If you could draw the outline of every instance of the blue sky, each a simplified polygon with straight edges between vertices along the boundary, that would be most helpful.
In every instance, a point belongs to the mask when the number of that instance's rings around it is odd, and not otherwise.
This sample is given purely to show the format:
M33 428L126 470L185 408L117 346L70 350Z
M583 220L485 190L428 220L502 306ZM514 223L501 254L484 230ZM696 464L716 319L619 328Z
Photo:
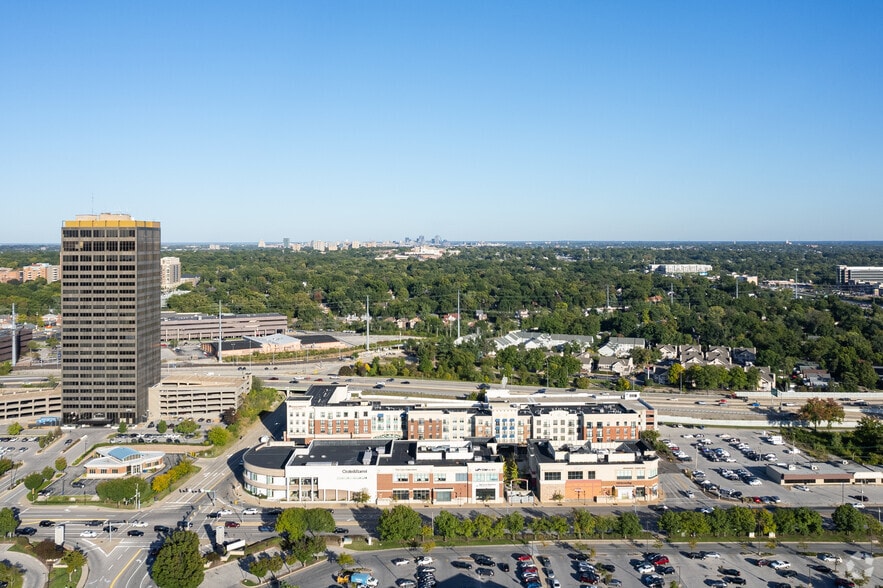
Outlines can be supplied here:
M0 8L0 242L59 242L61 221L81 213L113 211L163 223L163 241L377 240L436 235L455 240L879 240L883 203L883 3L876 1L828 2L519 2L515 1L363 2L5 2Z

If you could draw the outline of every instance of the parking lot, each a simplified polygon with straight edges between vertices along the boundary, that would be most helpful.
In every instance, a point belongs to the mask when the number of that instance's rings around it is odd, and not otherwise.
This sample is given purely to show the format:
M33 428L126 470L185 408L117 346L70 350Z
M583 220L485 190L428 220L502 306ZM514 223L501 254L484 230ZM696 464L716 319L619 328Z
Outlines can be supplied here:
M866 573L871 586L879 584L883 578L872 558L864 557L860 551L844 549L841 544L812 547L813 555L800 555L788 547L778 547L774 553L764 550L759 552L738 544L718 544L699 546L696 551L712 552L706 559L691 559L689 548L680 548L594 542L594 553L584 550L582 556L593 564L599 577L596 585L581 581L579 552L567 546L552 544L546 545L437 548L429 553L437 588L482 587L487 588L527 586L533 581L543 588L552 588L556 579L563 588L589 585L635 587L653 585L657 566L637 571L641 564L647 565L649 556L662 556L659 577L664 578L664 585L676 580L682 586L717 586L728 577L728 584L740 585L744 579L745 585L774 587L775 582L793 585L834 586L837 578L860 577ZM354 567L368 570L378 581L378 588L403 588L419 578L416 560L424 554L418 550L395 550L378 553L352 553L358 562ZM293 579L303 586L334 586L339 566L329 562L299 574ZM530 555L530 560L524 563L536 569L536 580L522 581L517 559L520 554ZM490 557L495 562L494 576L480 576L477 572L476 556ZM834 558L825 560L816 555L816 550L829 550ZM400 558L408 561L399 566L392 562ZM509 572L503 571L504 564L509 566Z
M786 506L831 507L844 503L861 504L875 514L883 501L883 490L873 485L832 484L780 485L771 481L767 474L767 464L775 463L805 467L812 461L806 454L794 452L789 444L775 445L764 439L764 431L707 427L701 429L663 425L659 427L661 439L667 440L690 459L677 462L677 470L683 474L661 476L668 506L697 509L721 504L721 501L737 504L742 500L769 504L771 498L778 498L777 505ZM697 470L704 474L691 479L682 473ZM702 482L709 490L703 492ZM715 449L726 454L715 454ZM745 449L738 449L740 443ZM733 474L727 477L727 470Z

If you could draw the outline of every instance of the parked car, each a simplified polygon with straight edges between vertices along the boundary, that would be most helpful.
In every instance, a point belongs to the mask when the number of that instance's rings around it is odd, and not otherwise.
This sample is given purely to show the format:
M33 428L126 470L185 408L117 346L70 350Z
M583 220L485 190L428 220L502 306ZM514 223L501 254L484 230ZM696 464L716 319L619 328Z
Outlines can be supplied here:
M494 576L494 570L491 568L484 567L480 567L476 569L476 574L483 576L487 576L489 577Z
M144 535L144 532L140 530L134 529L127 531L127 536L135 536L135 537Z
M392 563L397 566L403 566L407 565L412 562L408 559L404 558L396 558L392 560Z

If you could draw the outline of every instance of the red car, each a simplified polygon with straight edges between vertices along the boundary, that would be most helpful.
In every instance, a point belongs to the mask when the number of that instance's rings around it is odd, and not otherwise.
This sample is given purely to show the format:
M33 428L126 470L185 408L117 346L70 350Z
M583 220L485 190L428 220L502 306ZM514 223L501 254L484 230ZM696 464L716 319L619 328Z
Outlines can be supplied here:
M659 556L651 560L652 561L650 562L656 566L666 565L670 563L669 557L662 555Z
M520 562L524 562L531 561L532 557L530 555L524 554L520 554L515 558Z
M235 521L226 521L225 523L225 527L228 528L235 528L240 526L240 523L239 523Z

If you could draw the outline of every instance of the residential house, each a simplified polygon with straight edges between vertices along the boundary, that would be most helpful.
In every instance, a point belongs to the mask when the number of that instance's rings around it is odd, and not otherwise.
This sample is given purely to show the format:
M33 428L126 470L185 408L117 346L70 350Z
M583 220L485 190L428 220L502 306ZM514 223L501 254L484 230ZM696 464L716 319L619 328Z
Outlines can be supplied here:
M756 348L741 348L737 347L732 350L732 361L736 364L747 367L753 366L756 361Z
M599 356L598 361L597 372L611 372L621 376L626 376L632 373L634 369L634 365L632 357Z
M610 337L606 343L598 351L599 355L606 356L614 356L621 357L628 356L633 348L646 348L646 341L642 338Z

